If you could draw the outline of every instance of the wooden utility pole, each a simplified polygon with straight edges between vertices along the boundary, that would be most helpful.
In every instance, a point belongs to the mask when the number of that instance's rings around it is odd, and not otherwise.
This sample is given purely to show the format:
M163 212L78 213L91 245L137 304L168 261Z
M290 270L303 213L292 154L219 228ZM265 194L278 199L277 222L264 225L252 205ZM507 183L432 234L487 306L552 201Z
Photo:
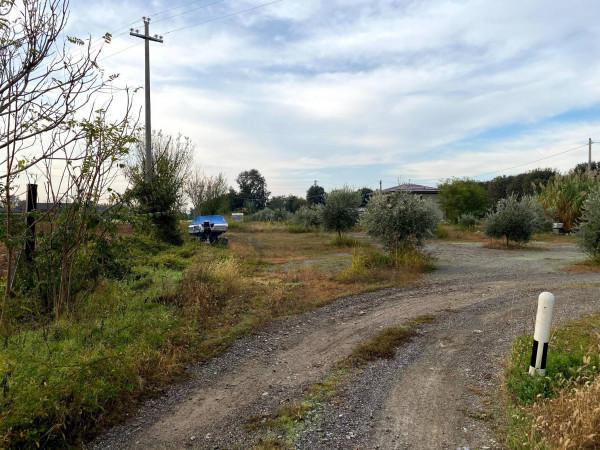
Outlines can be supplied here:
M146 40L145 41L145 131L146 175L149 179L152 175L152 162L151 139L151 110L150 87L150 49L149 45L151 41L163 43L163 37L158 35L150 36L149 29L150 17L143 17L144 25L144 34L140 34L138 30L130 29L130 35Z

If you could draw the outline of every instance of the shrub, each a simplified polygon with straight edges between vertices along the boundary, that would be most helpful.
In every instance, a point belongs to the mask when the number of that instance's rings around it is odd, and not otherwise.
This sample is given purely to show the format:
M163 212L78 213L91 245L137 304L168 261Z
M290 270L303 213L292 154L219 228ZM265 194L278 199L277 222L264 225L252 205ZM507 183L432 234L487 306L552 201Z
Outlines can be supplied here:
M284 222L289 219L290 215L287 211L283 210L273 210L269 208L265 208L255 213L251 216L251 220L262 222Z
M293 216L291 220L294 224L305 228L306 229L317 229L322 225L323 221L322 210L322 206L318 205L313 207L305 206L301 207Z
M488 206L488 196L487 192L478 182L471 180L465 180L455 179L447 181L440 186L439 201L442 209L446 215L447 219L456 224L461 215L467 214L472 214L478 217L483 217Z
M566 231L571 231L576 227L582 212L583 205L588 194L592 190L598 185L598 181L594 177L587 174L577 174L573 173L568 175L555 177L542 191L539 197L540 201L544 207L556 222L563 223Z
M537 197L533 196L525 196L522 200L532 212L534 216L534 232L548 232L552 231L552 221L550 217L545 209Z
M353 191L347 187L332 191L327 197L325 204L322 209L323 226L328 230L337 232L340 237L343 232L350 230L358 221L359 217L358 208L361 203L361 197L357 192Z
M468 213L461 215L458 219L458 224L462 229L469 230L474 230L475 228L479 223L479 219L474 215L470 213Z
M581 218L581 223L578 231L579 243L580 247L596 261L600 262L600 186L594 189L588 196L583 206L583 212Z
M361 222L368 234L380 239L388 250L395 251L399 249L420 246L424 238L433 235L441 218L441 214L438 208L432 202L423 199L419 196L404 192L400 192L389 196L379 194L372 197L362 218Z
M505 238L507 247L510 240L519 243L525 243L529 241L535 229L536 217L534 213L529 207L529 201L525 199L520 201L513 194L505 199L499 200L496 206L496 210L489 213L486 218L485 231L486 235L495 238Z

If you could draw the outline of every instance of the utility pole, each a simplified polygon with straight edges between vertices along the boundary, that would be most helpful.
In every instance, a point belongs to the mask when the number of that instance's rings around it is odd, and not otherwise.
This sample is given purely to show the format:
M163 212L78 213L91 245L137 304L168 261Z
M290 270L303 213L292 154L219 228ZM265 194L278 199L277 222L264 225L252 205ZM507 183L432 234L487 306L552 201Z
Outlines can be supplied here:
M592 140L593 139L589 138L589 148L588 167L588 172L591 172L592 168Z
M152 162L151 139L151 110L150 87L150 49L149 45L151 41L163 43L163 37L158 35L150 36L149 29L150 17L143 17L144 27L144 34L140 34L138 29L130 29L130 35L140 38L145 40L145 131L146 175L149 179L152 175Z

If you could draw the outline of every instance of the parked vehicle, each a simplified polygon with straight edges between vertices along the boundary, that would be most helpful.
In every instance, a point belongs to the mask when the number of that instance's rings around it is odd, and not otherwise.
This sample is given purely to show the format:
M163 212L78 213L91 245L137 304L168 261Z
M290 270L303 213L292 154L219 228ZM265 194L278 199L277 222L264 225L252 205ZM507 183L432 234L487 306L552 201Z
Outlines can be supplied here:
M224 217L220 215L208 215L196 217L188 227L188 233L191 235L196 237L201 240L211 244L220 243L226 244L228 239L220 236L228 231L228 224Z

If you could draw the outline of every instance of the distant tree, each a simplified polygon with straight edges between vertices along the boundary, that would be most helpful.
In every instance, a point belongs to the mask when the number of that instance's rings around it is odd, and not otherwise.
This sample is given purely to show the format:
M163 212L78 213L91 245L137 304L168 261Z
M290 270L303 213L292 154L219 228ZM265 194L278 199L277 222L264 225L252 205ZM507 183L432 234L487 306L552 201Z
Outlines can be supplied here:
M404 192L400 192L387 196L379 193L374 195L369 203L363 216L361 222L369 235L379 238L389 251L393 252L421 246L424 239L432 235L441 218L441 213L434 203L419 196Z
M306 199L309 205L324 204L326 199L326 194L324 188L315 184L309 188L307 192Z
M185 184L185 192L191 202L192 206L191 212L193 216L201 214L206 214L210 215L222 212L228 208L228 197L227 199L228 190L227 181L222 173L215 176L208 176L196 170L190 177Z
M244 206L244 200L240 194L234 189L230 187L228 192L227 197L229 204L229 210L232 211L237 211L241 210Z
M588 163L579 163L573 170L574 173L581 174L586 173L588 170ZM600 173L600 162L596 161L592 161L591 165L591 169L593 173L597 174Z
M332 231L336 231L340 237L343 232L350 230L358 221L359 215L358 211L361 201L360 195L356 192L345 186L344 188L335 190L329 193L322 211L323 217L323 223L326 229Z
M307 204L306 200L293 195L287 196L279 196L273 197L269 200L268 205L269 208L275 210L283 210L287 211L291 213L295 213L299 208Z
M487 190L490 204L495 205L499 199L505 198L511 195L515 195L519 198L526 196L535 194L549 182L558 173L553 169L536 169L529 172L516 175L504 176L500 176L482 184Z
M189 138L180 136L173 138L159 131L152 134L152 177L147 177L146 172L146 155L143 140L139 139L131 155L130 162L125 171L131 185L125 197L132 201L137 211L148 218L154 226L158 238L169 243L178 244L182 243L181 231L179 225L179 213L184 203L185 187L185 181L189 175L193 145Z
M366 207L374 191L368 187L364 187L360 189L359 188L358 192L361 197L361 207Z
M488 196L486 190L477 182L472 180L454 179L447 181L440 186L439 201L441 207L449 220L456 223L461 215L468 214L472 214L478 217L482 217L486 212L488 205Z
M267 184L265 178L261 175L259 171L255 169L241 172L238 176L236 180L239 186L239 195L243 201L244 207L248 209L252 212L265 208L269 197L270 193L267 189Z
M536 230L536 218L535 211L531 210L531 206L527 198L519 200L516 195L510 195L509 197L499 200L494 210L487 215L485 231L486 235L495 238L505 238L507 247L510 240L519 243L526 243L530 240L532 235Z

